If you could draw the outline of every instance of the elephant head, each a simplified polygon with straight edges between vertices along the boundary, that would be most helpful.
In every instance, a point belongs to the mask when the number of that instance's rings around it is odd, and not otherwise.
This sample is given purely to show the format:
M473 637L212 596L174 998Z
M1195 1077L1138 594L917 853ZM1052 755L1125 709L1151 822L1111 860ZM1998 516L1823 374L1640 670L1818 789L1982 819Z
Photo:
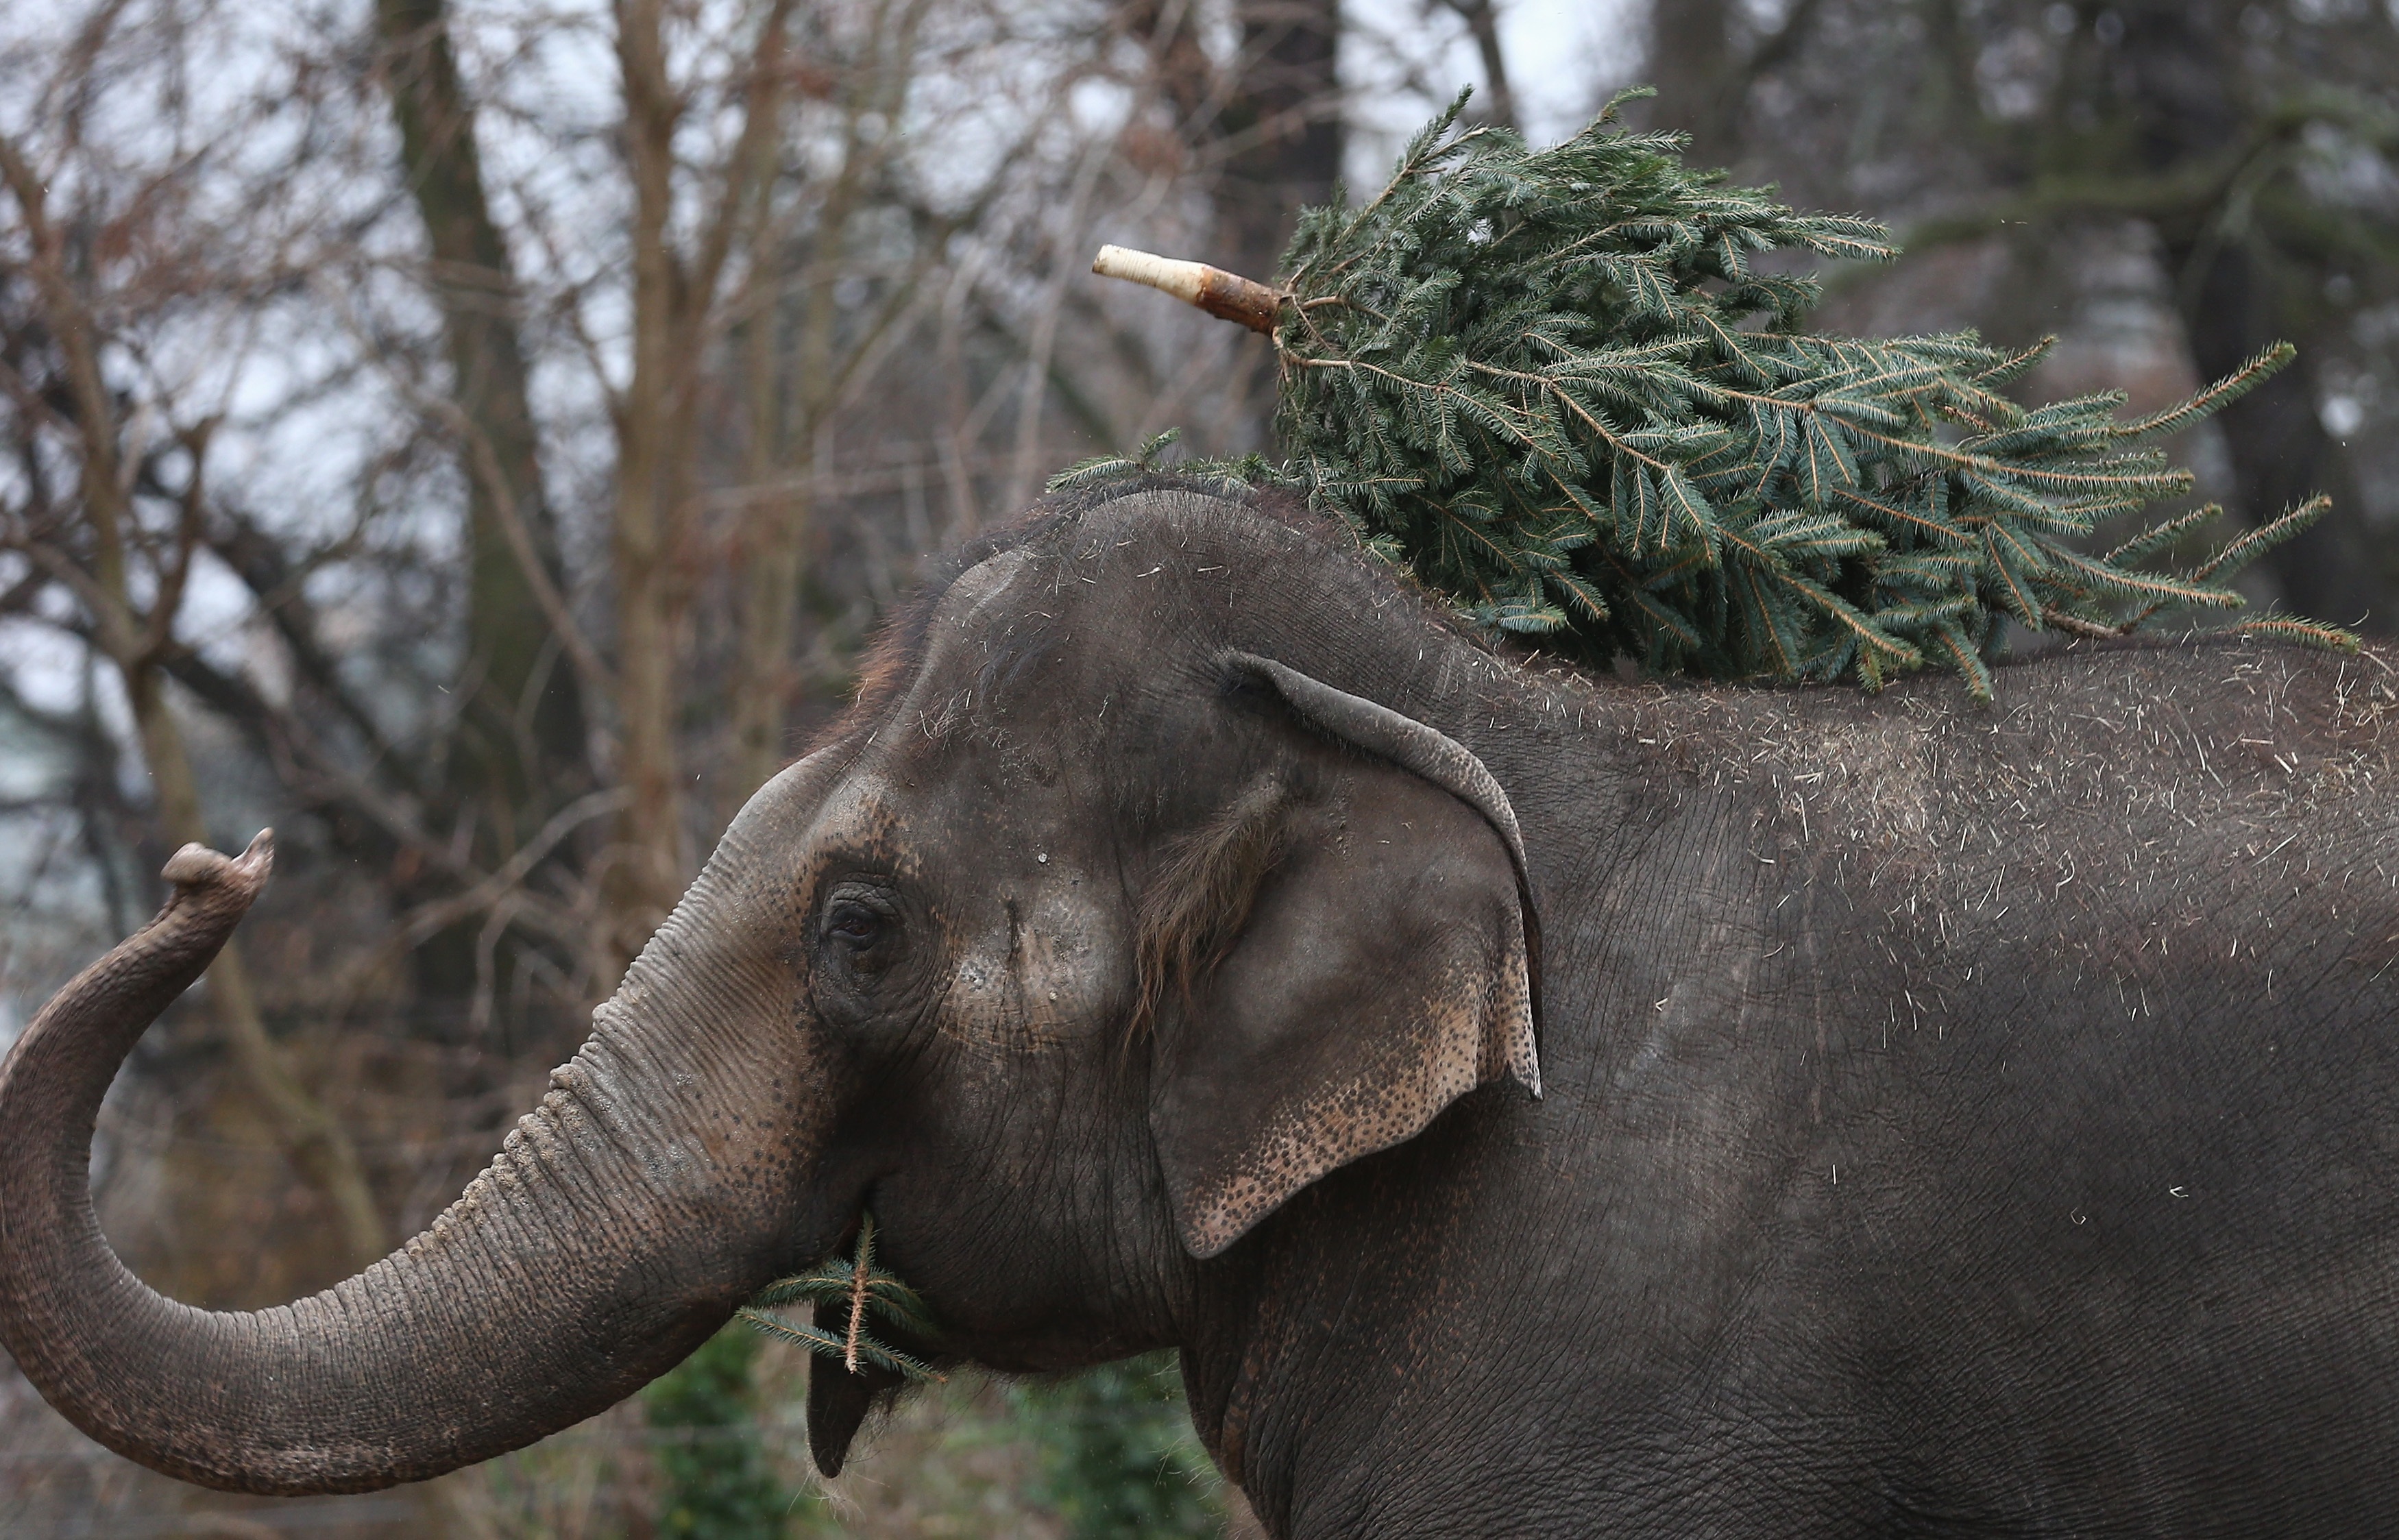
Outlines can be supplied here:
M678 1360L769 1278L830 1252L870 1207L888 1259L943 1317L945 1350L1009 1370L1062 1369L1170 1344L1223 1252L1328 1171L1416 1135L1458 1096L1504 1078L1535 1091L1538 930L1511 804L1483 763L1439 728L1386 703L1402 680L1489 662L1337 541L1229 499L1156 490L1084 507L1054 507L963 553L886 631L854 707L820 747L757 793L501 1154L436 1223L381 1263L315 1297L260 1313L206 1313L158 1297L121 1266L93 1221L86 1167L96 1108L116 1066L157 1012L201 972L267 874L264 843L234 860L190 846L167 868L175 892L159 917L60 993L0 1068L0 1336L44 1394L94 1438L143 1463L201 1483L267 1493L355 1491L428 1476L514 1448L603 1408ZM873 1383L823 1372L810 1412L820 1462L835 1468Z

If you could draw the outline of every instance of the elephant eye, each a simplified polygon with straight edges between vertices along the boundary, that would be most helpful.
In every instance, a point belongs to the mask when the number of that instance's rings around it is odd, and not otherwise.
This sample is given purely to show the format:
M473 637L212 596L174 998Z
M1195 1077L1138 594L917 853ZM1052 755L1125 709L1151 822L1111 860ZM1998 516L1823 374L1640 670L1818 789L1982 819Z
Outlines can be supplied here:
M820 916L820 943L845 970L859 974L880 972L894 960L898 950L894 944L900 925L899 912L892 896L871 885L858 883L842 885L828 897Z
M827 935L855 949L871 947L881 936L885 924L884 917L861 903L837 906L828 916Z

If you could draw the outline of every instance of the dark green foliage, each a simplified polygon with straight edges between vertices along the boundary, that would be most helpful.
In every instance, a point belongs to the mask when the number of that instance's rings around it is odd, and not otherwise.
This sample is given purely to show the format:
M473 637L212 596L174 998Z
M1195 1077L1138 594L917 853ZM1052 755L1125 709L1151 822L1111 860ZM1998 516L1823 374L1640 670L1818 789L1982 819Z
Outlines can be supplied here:
M660 1435L655 1452L662 1480L656 1533L668 1540L778 1540L787 1533L791 1499L769 1474L756 1427L757 1407L752 1373L758 1340L751 1331L720 1331L682 1364L642 1392L648 1423Z
M874 1257L874 1221L870 1213L862 1217L852 1258L831 1258L807 1273L772 1283L739 1312L739 1318L757 1330L793 1343L853 1372L860 1362L871 1363L919 1382L941 1378L915 1358L876 1341L869 1328L871 1317L879 1317L922 1343L935 1340L939 1333L922 1300L892 1275L879 1267ZM810 1322L796 1322L772 1313L778 1307L796 1304L815 1304L844 1303L849 1307L847 1332L837 1337Z
M1011 1386L1010 1397L1042 1450L1039 1481L1030 1496L1064 1518L1078 1540L1138 1540L1142 1537L1215 1534L1223 1517L1212 1497L1218 1479L1192 1432L1173 1357L1164 1354L1107 1365L1062 1382Z
M2184 572L2136 567L2203 518L2195 515L2103 556L2080 548L2099 524L2191 488L2150 444L2233 400L2292 356L2279 346L2191 400L2140 422L2117 422L2118 392L2028 410L2001 394L2047 347L2007 356L1967 333L1870 342L1805 333L1815 282L1757 263L1779 250L1878 261L1893 254L1879 226L1860 218L1801 214L1681 163L1681 135L1618 132L1610 112L1565 144L1535 151L1504 128L1457 126L1464 98L1412 142L1389 185L1366 206L1306 209L1287 256L1280 325L1281 466L1256 461L1203 467L1206 475L1296 488L1480 621L1593 664L1629 654L1654 670L1723 678L1852 679L1870 688L1929 660L1961 673L1981 696L2005 617L2028 629L2113 635L2168 612L2238 607L2232 573L2323 514L2313 501ZM2276 633L2329 645L2355 645L2344 631L2282 624ZM1102 480L1146 462L1089 462L1059 484Z

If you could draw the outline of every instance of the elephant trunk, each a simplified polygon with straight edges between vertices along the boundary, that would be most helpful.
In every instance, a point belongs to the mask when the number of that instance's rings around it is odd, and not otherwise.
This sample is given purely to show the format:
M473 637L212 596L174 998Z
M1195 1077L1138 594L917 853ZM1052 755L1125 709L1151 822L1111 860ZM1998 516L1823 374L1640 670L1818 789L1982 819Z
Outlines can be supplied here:
M264 882L271 854L264 834L237 860L188 845L166 868L176 891L156 920L69 983L25 1031L0 1068L0 1339L50 1403L100 1442L146 1466L203 1485L265 1494L365 1491L432 1476L517 1448L606 1408L684 1357L764 1282L806 1250L797 1197L810 1155L806 1119L822 1120L816 1075L771 939L738 927L756 915L724 848L595 1017L595 1031L487 1168L429 1228L359 1275L306 1300L253 1313L212 1313L162 1298L127 1270L102 1235L88 1193L88 1150L97 1113L115 1071L146 1027L207 966Z

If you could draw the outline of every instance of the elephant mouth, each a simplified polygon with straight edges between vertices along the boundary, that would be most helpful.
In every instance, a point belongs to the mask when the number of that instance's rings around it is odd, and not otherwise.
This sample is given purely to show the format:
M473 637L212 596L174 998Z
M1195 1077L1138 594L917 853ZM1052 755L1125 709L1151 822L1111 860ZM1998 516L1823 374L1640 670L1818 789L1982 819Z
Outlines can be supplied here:
M745 1324L808 1352L807 1428L811 1456L822 1476L838 1476L859 1428L877 1403L888 1404L908 1385L944 1381L942 1366L955 1361L938 1320L919 1295L877 1262L874 1250L876 1227L870 1202L862 1200L846 1239L812 1267L768 1285L736 1313Z
M844 1373L856 1377L872 1369L914 1383L938 1382L946 1378L927 1360L939 1351L944 1334L920 1295L880 1263L875 1255L876 1223L870 1208L861 1207L849 1232L846 1256L841 1247L810 1268L769 1284L736 1313L747 1325L807 1351L821 1363L838 1364ZM784 1311L811 1306L811 1319L795 1321Z

